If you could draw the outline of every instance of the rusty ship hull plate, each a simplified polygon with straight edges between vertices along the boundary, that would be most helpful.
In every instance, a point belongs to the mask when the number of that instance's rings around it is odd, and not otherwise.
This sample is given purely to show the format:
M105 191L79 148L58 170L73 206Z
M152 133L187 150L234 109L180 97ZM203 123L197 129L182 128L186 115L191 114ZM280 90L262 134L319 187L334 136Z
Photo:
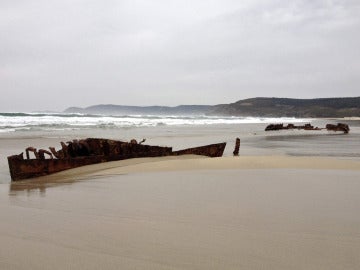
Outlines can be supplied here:
M96 148L97 153L92 155L61 158L43 159L36 158L34 159L24 159L23 154L10 156L8 158L9 169L12 181L16 181L43 176L66 170L83 166L107 162L134 158L147 157L174 156L192 154L213 157L218 157L222 156L226 145L226 143L213 144L204 146L185 149L173 152L171 147L164 147L135 144L97 139L89 139L88 143L109 142L111 147L107 146L100 149ZM106 150L104 154L104 149Z

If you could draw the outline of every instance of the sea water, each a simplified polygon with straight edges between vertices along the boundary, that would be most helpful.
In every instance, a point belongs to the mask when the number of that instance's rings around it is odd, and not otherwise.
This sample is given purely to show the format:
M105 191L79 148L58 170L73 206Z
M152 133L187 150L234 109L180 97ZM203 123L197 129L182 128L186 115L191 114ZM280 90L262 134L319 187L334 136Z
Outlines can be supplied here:
M292 122L296 123L305 121L303 119L287 118L270 118L248 117L240 117L206 116L202 115L190 116L176 116L166 115L162 116L150 115L132 115L114 116L100 115L78 114L66 114L54 113L50 114L40 113L0 113L0 133L8 133L22 131L55 131L68 130L91 129L127 128L140 127L171 126L187 126L196 125L233 124L260 123L273 123Z

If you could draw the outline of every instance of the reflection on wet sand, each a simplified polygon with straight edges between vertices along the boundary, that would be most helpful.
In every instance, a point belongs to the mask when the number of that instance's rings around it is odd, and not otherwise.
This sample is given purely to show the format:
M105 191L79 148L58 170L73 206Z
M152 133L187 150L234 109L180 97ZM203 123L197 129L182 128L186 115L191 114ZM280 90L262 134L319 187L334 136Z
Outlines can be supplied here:
M53 175L53 177L47 176L37 178L29 180L11 182L9 185L9 196L18 195L23 195L24 192L26 192L30 195L35 194L39 194L43 196L46 194L46 189L75 184L76 183L82 181L91 180L104 177L105 176L101 174L95 175L82 175L80 172L78 176L72 177L64 175L60 172L59 175ZM106 174L107 177L111 176L110 174ZM119 173L115 175L120 175Z
M18 181L9 183L9 195L19 195L19 193L23 194L23 192L27 192L29 195L36 194L40 193L40 195L44 196L47 188L58 187L58 186L69 185L82 180L84 180L87 178L72 178L74 179L63 177L58 176L54 177L41 177L34 179L30 180Z

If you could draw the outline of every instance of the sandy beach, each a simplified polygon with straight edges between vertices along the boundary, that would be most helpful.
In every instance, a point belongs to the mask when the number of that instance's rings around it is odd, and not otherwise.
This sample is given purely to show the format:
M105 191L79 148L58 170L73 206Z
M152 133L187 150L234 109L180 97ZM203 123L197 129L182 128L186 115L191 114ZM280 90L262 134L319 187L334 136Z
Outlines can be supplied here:
M256 156L241 157L207 158L192 156L185 156L180 158L169 158L137 159L101 164L76 169L31 181L27 181L1 186L0 207L2 221L0 225L0 269L358 269L360 265L360 218L359 214L360 198L360 161L321 157Z
M232 1L222 0L200 1L17 1L1 0L0 8L0 270L299 270L360 270L360 34L360 1Z

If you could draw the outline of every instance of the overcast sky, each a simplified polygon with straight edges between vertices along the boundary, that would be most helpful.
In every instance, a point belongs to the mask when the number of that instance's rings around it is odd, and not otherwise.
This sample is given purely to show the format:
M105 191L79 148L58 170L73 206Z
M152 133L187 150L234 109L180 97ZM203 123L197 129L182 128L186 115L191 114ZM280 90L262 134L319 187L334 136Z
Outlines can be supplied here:
M360 1L302 0L297 1L225 0L75 0L0 0L0 111L62 110L70 106L88 106L97 104L149 105L209 104L230 103L241 99L260 96L305 98L345 96L360 96Z

